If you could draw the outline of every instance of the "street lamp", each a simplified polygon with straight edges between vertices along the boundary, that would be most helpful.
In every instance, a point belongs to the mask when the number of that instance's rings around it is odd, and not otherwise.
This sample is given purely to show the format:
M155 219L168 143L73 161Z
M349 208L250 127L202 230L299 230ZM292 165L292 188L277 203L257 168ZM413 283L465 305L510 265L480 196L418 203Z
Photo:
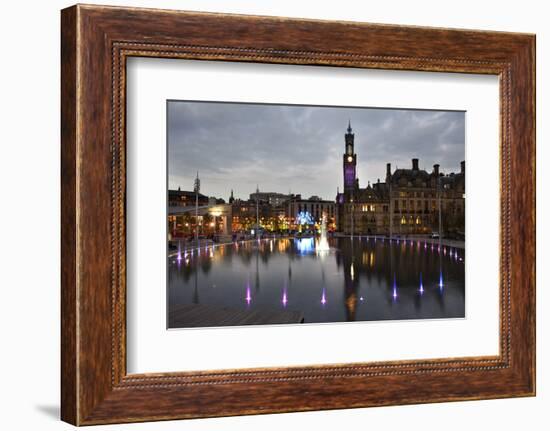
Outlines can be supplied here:
M195 203L195 207L196 223L195 236L197 248L199 247L199 235L198 208L198 198L200 190L200 183L199 174L197 170L197 175L195 181L194 181Z

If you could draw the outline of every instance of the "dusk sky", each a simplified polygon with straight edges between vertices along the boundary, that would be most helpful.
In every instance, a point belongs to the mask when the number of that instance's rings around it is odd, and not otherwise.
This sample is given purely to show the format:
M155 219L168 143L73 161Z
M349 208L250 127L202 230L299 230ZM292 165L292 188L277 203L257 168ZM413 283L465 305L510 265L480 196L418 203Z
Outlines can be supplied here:
M232 188L236 198L246 199L259 186L260 192L301 193L304 199L314 195L334 200L338 186L342 191L342 155L345 149L344 139L349 119L355 136L355 151L357 155L357 173L361 187L366 187L368 182L385 181L386 163L392 163L392 172L397 168L411 168L411 158L419 157L419 168L431 172L433 164L440 163L442 173L460 172L460 161L465 159L465 112L361 108L319 107L288 105L251 104L168 101L168 184L170 189L192 190L197 170L201 180L201 193L227 200Z

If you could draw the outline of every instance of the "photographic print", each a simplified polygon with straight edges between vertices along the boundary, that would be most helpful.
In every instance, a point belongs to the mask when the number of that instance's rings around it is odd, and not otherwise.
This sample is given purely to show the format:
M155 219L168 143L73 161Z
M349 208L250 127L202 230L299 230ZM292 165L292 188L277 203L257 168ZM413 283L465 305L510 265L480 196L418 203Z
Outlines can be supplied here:
M465 111L455 111L168 100L167 105L167 325L169 329L255 325L306 324L415 319L465 318Z

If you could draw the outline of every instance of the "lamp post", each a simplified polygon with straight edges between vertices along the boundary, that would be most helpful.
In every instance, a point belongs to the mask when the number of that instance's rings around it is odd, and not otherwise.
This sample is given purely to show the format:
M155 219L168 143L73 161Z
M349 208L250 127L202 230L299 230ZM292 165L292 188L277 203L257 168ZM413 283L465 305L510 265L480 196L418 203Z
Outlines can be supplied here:
M194 181L195 203L195 212L196 220L195 235L197 249L199 246L199 231L198 210L198 200L200 189L200 183L199 174L197 170L197 175L195 181Z
M437 189L438 197L438 225L439 245L439 249L441 249L442 226L441 202L441 177L438 177Z
M389 187L389 196L390 200L389 205L389 234L390 244L392 240L393 220L393 206L392 201L393 203L392 196L392 189L391 182L390 180Z
M256 195L256 225L255 234L256 238L258 237L259 223L259 188L257 184Z
M351 204L351 210L350 214L351 220L351 239L353 239L354 233L354 204L353 193L350 200Z

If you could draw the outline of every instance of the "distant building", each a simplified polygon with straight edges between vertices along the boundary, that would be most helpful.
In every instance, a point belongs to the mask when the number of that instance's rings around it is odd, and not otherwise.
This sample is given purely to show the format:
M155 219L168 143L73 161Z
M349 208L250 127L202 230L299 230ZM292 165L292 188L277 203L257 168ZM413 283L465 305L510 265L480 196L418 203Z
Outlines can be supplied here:
M337 193L336 200L338 207L338 230L347 234L369 234L392 235L428 234L439 231L439 216L441 211L441 225L442 235L464 235L465 203L465 161L461 162L459 173L443 174L439 171L439 164L434 165L432 172L419 169L419 160L413 157L411 169L397 169L392 173L388 162L385 182L377 182L364 188L360 188L356 172L357 156L354 151L354 134L349 123L345 139L345 152L343 156L343 173L344 189L343 193Z
M321 224L323 214L325 214L327 218L327 225L331 230L335 230L337 225L337 211L336 202L329 200L324 200L317 196L312 196L308 199L302 199L300 195L294 195L285 205L285 213L290 223L294 228L300 224ZM310 223L305 223L304 220L312 221Z
M224 200L213 197L209 197L194 191L184 191L179 188L176 190L168 190L168 221L170 237L173 239L187 237L193 237L197 232L201 235L231 235L231 222L232 218L231 209L231 205L225 204Z
M289 195L275 192L259 192L258 189L255 193L251 193L249 199L254 202L257 200L264 203L267 203L272 206L277 206L281 205L291 198L292 195L288 194Z
M196 193L193 191L184 191L179 188L176 190L168 190L168 207L184 206L194 206L196 203ZM209 205L209 197L208 197L200 193L198 195L198 202L199 206Z

